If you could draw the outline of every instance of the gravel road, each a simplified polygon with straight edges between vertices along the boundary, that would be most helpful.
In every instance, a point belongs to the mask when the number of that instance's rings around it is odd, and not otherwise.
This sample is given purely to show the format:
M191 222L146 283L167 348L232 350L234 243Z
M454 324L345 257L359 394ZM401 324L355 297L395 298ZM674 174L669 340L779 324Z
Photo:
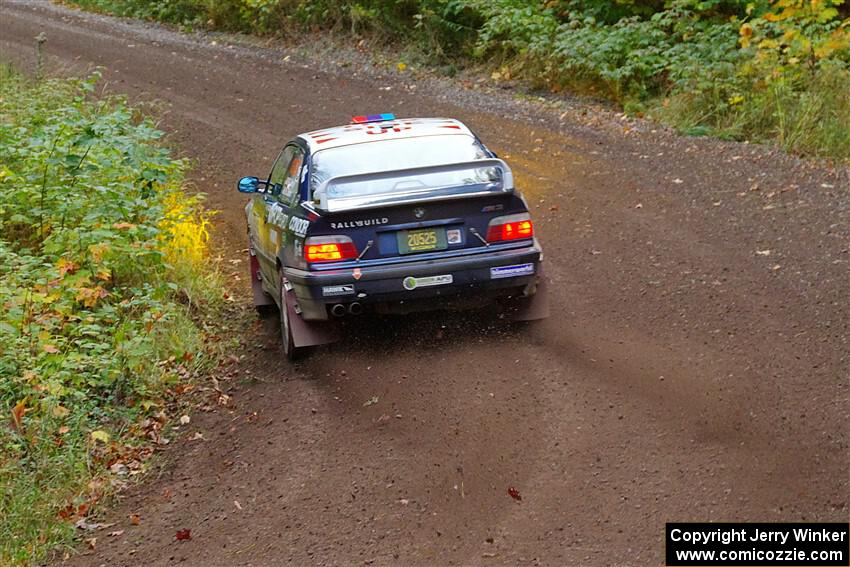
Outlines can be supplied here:
M848 521L850 350L850 176L845 168L832 169L753 145L680 137L650 125L575 106L566 114L511 101L511 97L418 81L409 76L305 62L277 48L228 44L221 36L186 36L152 25L78 13L46 3L0 1L0 57L32 70L35 35L46 32L49 70L76 73L101 65L110 91L127 93L135 102L156 101L171 143L197 162L192 181L218 210L216 236L237 293L247 293L245 255L244 199L233 186L239 175L265 174L282 143L299 132L347 122L352 113L392 111L401 116L443 115L465 120L512 165L533 207L550 282L553 317L539 324L512 328L486 314L441 314L355 324L346 342L319 351L295 368L284 362L263 325L246 329L246 357L220 376L232 393L231 404L194 417L170 450L162 473L126 493L107 516L124 535L99 537L96 550L81 549L64 564L86 566L463 565L662 565L666 521ZM191 529L191 541L174 540L181 529ZM508 496L508 487L519 490L521 502Z

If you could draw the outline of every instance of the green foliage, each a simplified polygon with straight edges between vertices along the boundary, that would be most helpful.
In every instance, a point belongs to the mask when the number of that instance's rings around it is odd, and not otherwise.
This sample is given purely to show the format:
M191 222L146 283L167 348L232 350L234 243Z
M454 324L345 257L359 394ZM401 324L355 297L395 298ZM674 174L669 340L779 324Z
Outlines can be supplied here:
M689 132L709 133L741 139L775 140L789 150L839 157L850 157L850 150L842 133L850 56L850 10L841 0L537 0L224 0L76 0L80 5L187 25L209 25L216 28L275 35L322 29L404 43L419 50L410 59L422 60L452 72L465 61L479 59L500 69L496 76L523 79L553 91L568 90L610 98L630 109L651 108L652 114ZM820 141L811 140L806 124L814 117L840 116L827 124L814 122L814 134Z
M684 7L676 7L656 13L646 20L633 15L610 25L597 23L595 18L583 14L569 15L567 21L561 22L549 11L536 12L526 4L512 0L501 0L495 3L487 2L488 18L479 37L479 54L499 52L502 59L514 60L514 68L534 69L533 73L545 86L578 90L589 84L591 90L623 102L633 99L642 99L708 71L734 66L740 57L736 50L737 28L729 23L717 24L701 19L697 13Z
M161 135L148 120L140 120L120 98L94 98L97 73L86 80L54 80L32 85L7 70L0 74L0 306L0 444L0 565L25 564L72 535L73 526L58 517L70 506L72 510L103 493L89 482L105 472L105 462L134 442L120 433L158 404L164 389L188 372L181 362L204 363L204 337L190 317L192 309L207 309L218 294L216 279L201 272L203 251L187 249L187 242L205 247L205 216L197 199L184 196L181 187L186 162L172 159L158 141ZM189 224L198 238L186 240ZM186 305L191 289L192 307ZM77 513L64 513L66 521Z

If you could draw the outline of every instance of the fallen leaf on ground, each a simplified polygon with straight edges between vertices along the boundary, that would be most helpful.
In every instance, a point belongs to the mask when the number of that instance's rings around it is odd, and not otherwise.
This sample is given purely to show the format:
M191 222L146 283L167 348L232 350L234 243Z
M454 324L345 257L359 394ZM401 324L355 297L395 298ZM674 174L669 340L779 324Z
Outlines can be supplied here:
M189 424L191 420L190 416L186 415L184 415L180 417L179 421L181 425L185 425Z
M116 462L108 468L114 474L123 476L128 474L129 470L126 464L120 462Z
M67 416L70 412L66 407L59 405L52 407L51 414L52 412L53 416L59 418L63 418Z
M191 540L191 530L189 529L181 529L183 530L178 530L175 535L176 540Z
M379 402L379 398L378 396L374 396L363 404L364 408L375 404Z
M130 523L133 525L140 525L141 521L140 515L136 514L130 514L129 517Z
M514 499L518 501L519 501L523 500L519 492L516 488L512 487L509 487L507 491L508 495L510 496Z
M102 430L91 431L91 438L96 441L99 441L103 443L108 443L110 438L109 434Z
M106 527L110 527L107 525L94 522L88 522L85 518L81 518L74 524L77 529L88 531L92 531L100 529Z
M86 542L86 543L89 548L93 550L96 548L97 538L91 538L84 541Z
M22 427L22 423L23 417L26 413L26 409L25 400L21 400L13 407L11 417L12 425L16 430L20 431Z
M108 533L108 536L113 537L118 537L122 535L123 535L124 531L125 530L117 530Z

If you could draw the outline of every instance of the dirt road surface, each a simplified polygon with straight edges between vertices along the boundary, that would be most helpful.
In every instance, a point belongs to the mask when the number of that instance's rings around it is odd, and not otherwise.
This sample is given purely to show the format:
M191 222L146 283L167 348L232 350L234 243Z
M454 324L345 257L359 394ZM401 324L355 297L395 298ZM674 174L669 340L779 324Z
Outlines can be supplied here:
M104 66L109 89L138 101L163 100L163 125L175 147L198 161L193 180L218 210L216 238L228 259L244 258L243 196L234 191L234 180L245 174L265 175L281 144L301 131L347 122L354 113L392 111L401 116L440 115L464 119L513 166L533 205L551 284L552 318L540 324L514 329L484 314L432 315L354 325L347 342L317 352L296 368L282 361L267 329L250 328L247 355L230 373L231 405L196 416L167 453L167 467L146 483L127 492L108 517L124 535L98 538L96 550L81 549L66 562L74 566L481 565L662 565L666 521L848 521L848 335L850 296L850 194L847 169L829 170L756 146L678 137L647 125L570 111L564 119L535 110L503 98L491 104L461 90L410 89L412 78L371 76L282 60L282 52L184 36L154 26L76 13L41 2L0 2L0 56L32 69L35 34L46 32L49 69L80 73L94 65ZM232 286L247 293L244 260ZM175 532L190 528L192 540L176 541ZM506 494L510 486L521 492L521 502Z

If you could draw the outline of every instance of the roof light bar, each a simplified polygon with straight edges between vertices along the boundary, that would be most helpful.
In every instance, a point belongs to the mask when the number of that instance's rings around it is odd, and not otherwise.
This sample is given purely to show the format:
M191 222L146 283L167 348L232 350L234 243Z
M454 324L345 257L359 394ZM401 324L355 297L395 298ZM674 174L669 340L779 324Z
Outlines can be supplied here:
M366 115L360 115L352 117L351 123L355 124L362 124L366 123L386 121L395 120L395 115L391 113L382 113L384 114Z

